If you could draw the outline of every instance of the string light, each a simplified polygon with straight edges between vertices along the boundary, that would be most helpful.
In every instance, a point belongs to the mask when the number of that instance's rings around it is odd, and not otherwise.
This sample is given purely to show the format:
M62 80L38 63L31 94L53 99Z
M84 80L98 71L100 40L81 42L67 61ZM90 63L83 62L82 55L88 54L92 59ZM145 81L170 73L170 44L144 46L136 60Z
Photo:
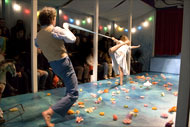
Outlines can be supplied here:
M70 23L74 23L74 19L70 18L69 21Z
M63 11L61 10L59 10L59 15L61 15Z
M149 20L142 23L142 25L141 27L141 25L137 27L137 29L136 28L132 28L131 31L133 33L137 32L136 31L138 28L138 30L142 30L142 26L145 27L148 27L149 26L149 22L148 21L152 21L153 19L152 15L151 17L150 17L147 19ZM80 25L82 23L84 25L86 25L86 23L90 23L92 22L92 18L90 17L89 17L85 20L80 21L79 19L75 21L76 25ZM128 32L128 30L129 29L118 26L115 22L114 26L116 30L117 27L118 31L123 31ZM99 30L105 29L103 30L106 31L111 30L112 27L110 23L109 26L108 24L106 28L106 26L104 27L100 25L99 28ZM74 23L74 19L70 18L69 19L67 15L64 15L63 18L64 20L68 20L68 18L70 23ZM59 10L59 14L62 14L62 10ZM37 17L39 14L39 12L37 12ZM25 13L28 13L26 10ZM30 11L29 12L30 14Z
M111 29L111 25L108 25L107 27L110 31Z
M5 0L5 3L8 4L9 2L9 0Z
M120 31L123 31L125 29L121 27L118 27L119 32Z
M153 20L153 17L149 17L148 20L151 21Z
M148 27L149 26L149 22L147 21L146 20L143 24L144 27Z
M136 28L132 28L131 31L133 33L137 32L136 31Z
M114 27L117 28L119 26L116 24L114 24Z
M84 21L83 19L82 24L85 25L86 23L85 19Z
M76 25L80 25L80 20L76 20Z
M142 25L142 26L140 26L137 27L138 30L142 30L142 27L143 26L143 27L147 27L149 26L149 22L148 21L152 21L153 20L153 16L151 16L146 20L149 20L142 23ZM79 20L77 20L75 21L76 25L80 25L81 22L84 26L86 24L87 23L85 22L90 23L92 22L92 18L90 17L89 16L86 20L82 20L82 22ZM106 26L104 27L100 25L99 28L99 30L105 29L103 30L106 31L111 30L111 26L112 27L110 23L109 26L108 24L106 28ZM115 22L114 26L116 30L117 27L119 31L123 31L124 30L125 32L129 32L127 31L129 30L122 27L118 26ZM22 9L20 5L15 3L14 5L13 3L13 9L16 11L20 11ZM70 23L74 23L74 19L70 18L69 19L67 15L63 15L63 19L66 20L70 19L69 20ZM28 9L24 9L24 13L26 14L30 14L30 10ZM137 32L136 31L136 28L132 28L131 31L133 33ZM59 10L59 11L60 16L63 12L62 10ZM5 3L8 4L9 2L9 0L5 0ZM37 15L38 17L40 12L38 11L37 11Z
M63 15L63 18L66 22L68 20L68 16L67 15Z
M91 23L92 21L92 20L89 16L87 19L87 23Z
M13 9L16 11L20 11L21 10L21 6L17 4L13 4Z
M142 30L142 26L138 26L137 28L138 30Z
M128 29L123 30L126 32L128 32Z
M24 13L26 14L30 14L30 10L28 9L24 9Z
M142 26L145 27L148 27L149 26L149 22L148 21L152 21L153 19L152 15L151 17L150 17L147 19L149 20L142 23L142 25L141 27L141 25L136 28L138 29L134 28L133 29L132 27L131 32L134 33L138 30L137 29L139 30L142 30ZM90 17L89 17L85 20L80 21L79 19L75 21L76 26L77 25L80 25L82 23L84 25L86 25L86 23L91 23L92 22L92 18ZM114 24L114 28L117 29L119 30L117 31L123 31L128 32L128 30L129 29L118 26L115 22ZM112 26L110 23L109 26L108 24L106 28L106 26L104 27L100 25L99 28L99 30L105 29L103 30L106 31L111 30ZM69 17L69 22L72 23L74 23L74 19L70 18ZM66 15L64 15L63 18L64 20L68 20L68 16ZM62 14L62 10L59 10L59 13Z
M99 29L100 30L104 29L103 28L100 24Z
M104 27L104 31L107 31L109 29L106 27Z
M148 27L149 26L149 22L148 21L152 21L153 20L153 16L149 17L148 19L149 20L142 23L142 25L141 27L141 25L137 27L137 29L136 28L132 28L131 31L133 33L137 32L136 31L138 28L138 30L142 30L142 26L145 27ZM121 31L123 30L122 27L118 26L115 22L114 26L116 30L117 26L118 28L118 30ZM124 29L125 32L128 32L128 29Z
M40 12L41 11L37 11L37 18L39 16Z

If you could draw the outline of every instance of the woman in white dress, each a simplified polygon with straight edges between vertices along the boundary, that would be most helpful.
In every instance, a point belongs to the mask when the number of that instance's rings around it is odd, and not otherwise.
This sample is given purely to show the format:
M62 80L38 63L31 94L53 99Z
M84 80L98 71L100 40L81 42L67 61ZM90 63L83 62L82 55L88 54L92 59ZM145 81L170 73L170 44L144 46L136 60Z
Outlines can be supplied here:
M132 42L129 41L127 36L123 35L120 40L118 40L113 37L112 36L112 40L116 42L116 45L112 47L109 49L109 53L112 59L112 63L113 69L115 73L115 74L119 74L120 76L120 85L123 85L123 77L124 75L128 75L130 70L129 71L127 67L127 63L126 59L127 55L130 50L130 49L139 48L140 46L141 45L135 46L130 46L130 43Z

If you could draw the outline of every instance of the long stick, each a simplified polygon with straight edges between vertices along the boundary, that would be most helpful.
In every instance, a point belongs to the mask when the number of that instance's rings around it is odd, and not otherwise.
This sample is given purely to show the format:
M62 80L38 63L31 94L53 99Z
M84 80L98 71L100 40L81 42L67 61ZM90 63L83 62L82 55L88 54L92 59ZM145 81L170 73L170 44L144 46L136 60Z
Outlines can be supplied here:
M96 33L90 30L83 28L79 26L73 25L75 24L69 24L68 22L69 26L70 27L80 30L91 33L96 34ZM111 37L104 35L99 33L98 35L106 38L110 38L111 40Z

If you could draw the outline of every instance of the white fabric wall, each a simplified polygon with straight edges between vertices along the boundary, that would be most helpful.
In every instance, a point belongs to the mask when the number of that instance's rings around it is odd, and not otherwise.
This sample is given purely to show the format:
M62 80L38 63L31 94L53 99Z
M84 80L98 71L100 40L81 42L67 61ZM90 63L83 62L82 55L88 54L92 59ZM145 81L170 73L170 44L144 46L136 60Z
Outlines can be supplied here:
M141 31L137 30L138 31L134 34L132 34L132 45L142 44L140 49L143 53L143 56L139 59L142 64L143 62L143 71L148 71L150 66L150 59L152 56L154 43L155 25L154 18L152 22L151 20L149 27L145 28L144 27ZM28 9L31 10L31 6L30 3L28 3L21 1L16 0L12 0L12 3L6 4L6 8L5 13L6 11L5 17L6 23L9 29L10 29L15 25L17 20L20 19L24 20L25 25L27 34L26 32L27 37L30 33L31 29L31 14L28 15L24 13L24 9ZM83 14L78 13L80 12L75 12L64 9L62 14L60 14L59 23L61 27L62 25L62 23L66 21L63 20L63 15L66 14L69 18L73 18L74 20L78 19L82 21L84 19L85 19L91 15ZM113 30L113 27L114 29L113 22L114 21L103 19L105 18L100 18L99 20L99 24L103 26L103 27L108 25L109 24L113 25L111 30L106 31L109 32L111 36L112 33L113 35L113 31L114 31L115 37L118 37L122 35L123 34L127 35L127 33L118 31L119 30ZM150 16L154 16L155 19L155 10L152 10L152 11L142 16L135 19L133 19L133 27L136 27L141 24L144 20L149 18ZM16 2L22 6L22 10L19 12L17 12L13 11L12 4L16 3ZM93 30L93 23L90 24L86 23L86 25L82 25L82 23L80 26L90 30ZM125 21L117 23L116 21L117 24L126 28L128 24L126 21ZM107 32L101 29L100 33L104 34ZM41 9L42 7L43 6L39 6L38 9ZM99 36L100 38L98 39L101 39L101 37Z
M24 21L26 29L27 35L29 35L31 30L31 14L26 14L24 13L24 9L26 8L30 10L31 10L31 6L30 3L28 3L21 1L16 0L12 0L12 3L6 4L5 18L6 22L7 25L10 30L14 25L15 25L17 20L20 19L22 19ZM61 27L64 21L65 22L63 19L63 15L65 14L69 17L67 18L73 18L74 20L78 19L82 21L83 20L89 17L93 17L92 16L85 14L81 14L76 12L72 12L67 10L62 9L63 13L61 15L60 13L59 23ZM112 24L112 21L107 20L102 18L100 18L100 25L105 26L109 25L107 24ZM12 6L15 2L16 3L22 6L22 10L17 12L13 10ZM86 25L82 25L82 23L81 22L81 27L91 30L93 30L93 23L88 24L87 22ZM106 33L103 29L101 32L102 34ZM43 7L41 6L39 6L38 9L39 10ZM113 31L111 30L106 31L110 33ZM92 20L93 22L93 19Z

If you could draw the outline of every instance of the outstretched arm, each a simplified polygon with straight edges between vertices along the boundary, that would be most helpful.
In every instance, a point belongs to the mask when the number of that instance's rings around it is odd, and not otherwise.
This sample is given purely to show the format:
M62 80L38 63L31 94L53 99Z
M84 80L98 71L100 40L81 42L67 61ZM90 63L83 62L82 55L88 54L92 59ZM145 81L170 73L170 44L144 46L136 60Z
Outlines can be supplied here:
M111 39L115 42L117 43L115 44L119 44L120 43L119 40L115 39L117 38L112 37Z
M137 46L131 46L131 49L139 48L141 46L139 45Z
M120 43L110 48L109 49L109 53L113 53L114 52L119 48L124 45L128 43Z
M65 22L63 25L63 28L59 27L54 27L53 32L52 30L53 37L55 37L57 39L63 40L67 43L74 43L76 41L76 37L75 36L69 29L67 24Z

